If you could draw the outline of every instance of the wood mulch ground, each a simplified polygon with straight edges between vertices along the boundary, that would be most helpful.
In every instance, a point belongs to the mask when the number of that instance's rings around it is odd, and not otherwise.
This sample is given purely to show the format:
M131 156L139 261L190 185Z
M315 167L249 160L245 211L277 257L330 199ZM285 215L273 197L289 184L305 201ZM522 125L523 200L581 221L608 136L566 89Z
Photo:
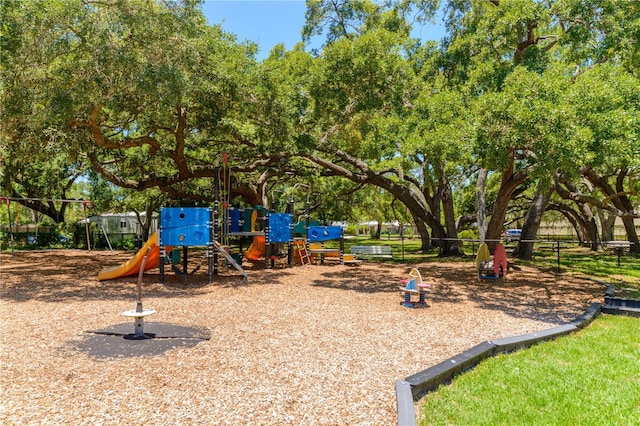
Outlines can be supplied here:
M212 285L206 285L206 268L187 278L168 274L166 286L158 283L158 270L144 276L143 307L157 309L157 314L146 320L207 329L211 338L189 347L178 346L156 355L125 357L101 357L80 349L93 336L86 331L104 329L130 321L119 314L135 307L136 276L99 283L95 275L104 267L117 265L132 257L130 253L67 251L17 252L14 258L4 252L0 257L0 424L103 424L332 425L387 425L396 423L395 380L405 378L486 340L543 330L575 319L594 301L602 300L605 287L592 281L561 277L520 266L503 281L477 281L473 261L413 265L365 262L358 266L324 265L264 270L263 266L247 264L248 282L243 282L236 271L225 269ZM410 309L400 306L399 281L415 265L433 286L428 309Z

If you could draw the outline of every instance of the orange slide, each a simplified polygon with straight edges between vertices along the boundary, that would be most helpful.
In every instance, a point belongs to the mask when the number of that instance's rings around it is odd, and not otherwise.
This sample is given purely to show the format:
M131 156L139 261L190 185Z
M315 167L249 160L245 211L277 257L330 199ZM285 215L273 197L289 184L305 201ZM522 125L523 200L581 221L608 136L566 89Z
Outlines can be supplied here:
M244 258L245 257L250 260L257 260L264 257L265 253L265 237L266 236L262 235L255 236L251 245L248 249L244 254Z
M106 268L98 273L98 280L103 281L128 276L135 275L139 273L141 265L145 255L147 255L147 249L150 248L144 270L152 269L159 266L160 259L160 249L158 245L158 232L156 231L136 254L134 257L123 264L119 266ZM171 251L171 247L166 247L167 254Z

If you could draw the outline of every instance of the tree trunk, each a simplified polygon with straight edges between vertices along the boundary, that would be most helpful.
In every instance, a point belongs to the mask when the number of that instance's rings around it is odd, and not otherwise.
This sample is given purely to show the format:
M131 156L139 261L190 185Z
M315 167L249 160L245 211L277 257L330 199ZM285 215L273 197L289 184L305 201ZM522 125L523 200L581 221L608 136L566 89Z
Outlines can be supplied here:
M600 244L600 239L596 220L591 210L590 205L584 203L580 203L580 208L586 229L589 240L588 242L590 246L591 251L597 251Z
M628 195L633 192L632 182L630 178L629 183L629 192L624 192L624 182L628 174L628 170L624 169L619 172L616 181L616 193L612 201L617 208L628 213L622 217L623 224L627 235L627 240L633 243L630 248L630 252L635 253L640 253L640 243L635 226L634 219L635 215L633 215L634 207Z
M566 218L572 225L577 236L579 246L585 246L588 240L588 236L587 229L586 225L580 216L578 214L577 216L567 215Z
M147 241L149 237L150 232L150 228L153 221L153 214L156 209L156 203L147 203L145 211L145 220L142 225L142 241Z
M598 208L597 213L601 226L601 230L600 230L602 241L610 241L614 239L614 229L615 223L617 216L611 213L604 209Z
M640 253L640 245L634 222L634 217L624 216L622 219L625 230L626 231L627 239L633 243L630 248L630 252L635 253Z
M481 244L485 241L487 230L487 222L486 199L486 182L488 175L488 169L482 167L478 174L478 179L476 185L476 199L478 235L480 244Z
M421 240L421 246L420 250L424 253L430 251L432 247L429 233L428 229L423 220L412 212L410 212L412 216Z
M460 249L458 240L454 206L451 187L446 177L444 169L444 164L440 163L440 171L439 184L444 216L446 232L445 243L442 247L441 256L463 256L464 254Z
M568 206L562 203L554 203L549 205L547 209L557 211L562 214L565 219L570 223L576 232L580 247L583 246L587 240L587 235L586 226L580 214Z
M605 208L609 202L622 214L621 216L628 240L633 243L630 248L630 252L640 253L640 243L634 222L634 208L628 196L629 192L624 192L624 182L628 175L628 170L624 169L620 170L617 176L615 187L611 186L606 178L597 174L592 168L582 168L581 172L590 182L601 190L606 195L605 204ZM629 188L630 191L634 188Z
M523 226L521 236L513 255L521 259L532 260L534 242L540 225L541 219L551 196L552 192L546 184L540 184L532 202L527 212Z
M491 252L493 252L503 232L504 221L510 201L515 190L523 183L527 180L529 176L528 171L522 170L514 172L512 162L511 166L503 171L501 183L490 220L487 227L486 239L489 240L488 245Z

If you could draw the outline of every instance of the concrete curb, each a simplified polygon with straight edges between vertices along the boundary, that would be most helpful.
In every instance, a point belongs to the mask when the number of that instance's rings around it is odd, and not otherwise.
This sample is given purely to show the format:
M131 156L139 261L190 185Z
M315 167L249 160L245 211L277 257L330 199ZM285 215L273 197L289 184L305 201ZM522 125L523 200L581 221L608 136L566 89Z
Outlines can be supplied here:
M610 284L602 283L606 285L607 285L607 289L605 292L605 297L613 297L615 292L615 286ZM601 283L603 282L597 281L595 281Z
M605 306L619 307L623 308L640 309L640 300L627 299L623 298L605 296Z
M594 303L588 308L587 308L584 314L573 321L569 324L575 325L577 329L582 329L600 315L602 306L600 303Z
M625 315L629 316L640 317L640 300L627 299L623 298L615 297L615 286L611 285L610 284L605 294L604 302L604 306L602 307L602 311L609 314L620 315Z
M455 356L405 379L411 386L411 391L414 399L418 399L423 395L438 388L441 384L445 384L450 382L456 374L466 371L476 365L482 360L493 355L496 346L490 342L485 341Z
M461 353L434 366L408 377L404 381L396 380L396 390L398 414L398 426L416 425L416 416L413 402L427 393L436 389L441 385L447 384L458 374L473 368L484 359L502 353L513 352L547 340L551 340L568 334L583 328L592 321L603 311L601 303L593 303L582 316L578 317L570 323L538 332L483 342ZM411 392L411 403L406 402Z
M400 380L396 380L396 393L398 416L398 426L414 426L416 423L414 404L414 400L412 395L411 386L408 382Z
M521 349L526 348L543 341L553 339L570 333L577 330L577 326L570 324L560 326L538 332L510 337L491 341L491 343L495 345L495 354L513 352Z
M627 307L615 306L602 306L602 312L604 313L616 315L623 315L636 317L640 317L640 309Z

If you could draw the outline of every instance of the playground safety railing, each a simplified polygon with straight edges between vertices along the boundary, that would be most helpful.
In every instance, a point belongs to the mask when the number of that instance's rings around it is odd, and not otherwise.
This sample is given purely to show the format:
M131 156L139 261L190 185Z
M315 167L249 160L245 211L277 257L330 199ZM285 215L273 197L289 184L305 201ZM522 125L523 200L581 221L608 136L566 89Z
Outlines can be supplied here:
M572 239L543 239L527 240L521 239L505 245L509 253L514 251L518 243L529 243L534 244L534 247L540 251L553 251L556 255L556 272L560 273L561 267L561 254L563 250L578 247L581 245L586 246L594 244L589 241L580 241ZM599 242L598 244L604 247L612 249L613 253L617 255L618 266L620 266L621 258L625 248L627 249L634 243L627 241L613 241L609 242ZM457 239L447 238L433 238L432 241L456 241L464 243L471 243L472 251L472 256L475 256L480 243L480 239L467 239L461 238ZM483 241L489 243L492 242L497 243L505 241L502 238L500 239L486 239Z

